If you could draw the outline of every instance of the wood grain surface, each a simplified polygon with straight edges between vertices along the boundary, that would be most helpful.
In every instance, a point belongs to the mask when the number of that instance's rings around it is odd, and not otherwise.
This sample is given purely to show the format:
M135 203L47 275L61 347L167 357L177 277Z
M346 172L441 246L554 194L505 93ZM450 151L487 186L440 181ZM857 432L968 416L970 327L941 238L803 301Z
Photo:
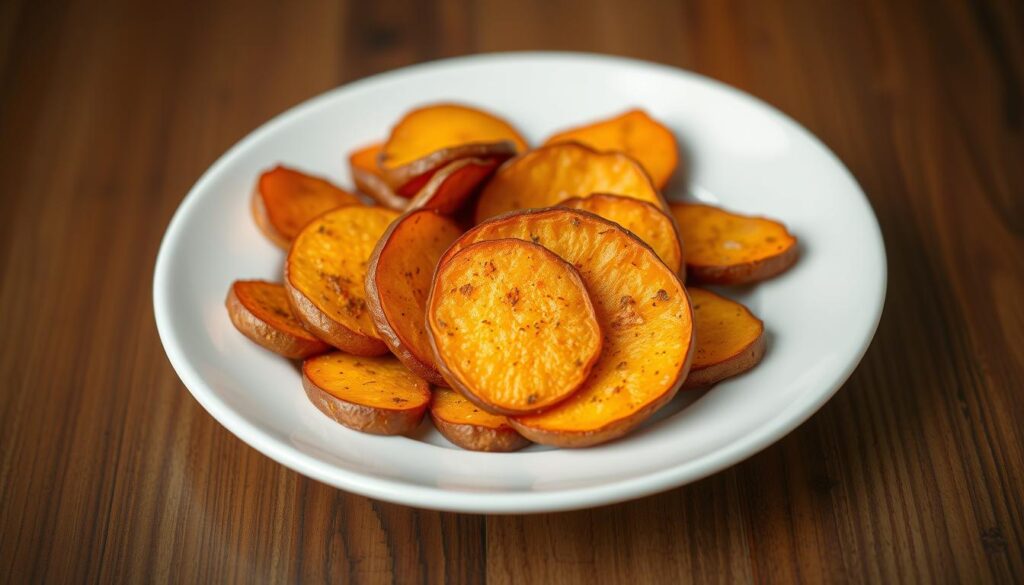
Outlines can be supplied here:
M866 0L862 2L698 0L678 2L553 1L317 2L74 0L6 0L0 4L0 582L326 582L384 583L921 582L1024 582L1024 14L1018 0ZM162 232L187 189L223 151L269 117L319 92L373 73L426 60L467 53L519 49L562 49L615 53L688 68L736 86L772 103L819 135L851 169L871 199L882 225L890 261L888 301L878 334L859 369L834 399L790 436L740 465L695 484L630 503L580 512L522 517L492 517L436 513L371 501L308 480L267 459L224 430L192 399L169 366L157 337L151 307L151 273Z

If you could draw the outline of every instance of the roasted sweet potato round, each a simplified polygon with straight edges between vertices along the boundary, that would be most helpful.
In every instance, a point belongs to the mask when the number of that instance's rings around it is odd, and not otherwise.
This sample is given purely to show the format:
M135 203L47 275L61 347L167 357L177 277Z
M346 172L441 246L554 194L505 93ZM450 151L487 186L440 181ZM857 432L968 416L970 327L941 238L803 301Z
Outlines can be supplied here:
M432 175L430 179L409 203L408 209L433 209L448 215L455 215L462 207L477 191L479 186L490 177L499 164L497 159L466 158L450 162Z
M647 201L667 211L667 206L660 193L641 166L627 155L619 153L600 153L586 146L571 141L542 147L519 156L501 167L480 194L476 212L477 222L513 210L553 206L569 198L597 193L610 193Z
M231 285L225 303L230 319L236 328L247 337L264 348L283 356L294 359L302 359L328 350L329 346L308 332L293 313L288 301L287 294L282 284L253 280L251 281L236 281Z
M379 155L383 148L383 143L375 143L352 152L349 157L349 162L352 179L358 189L381 205L400 211L406 209L409 202L407 198L396 194L385 181L379 170L377 163Z
M763 323L743 305L704 289L692 287L688 289L693 307L697 342L692 365L683 388L698 388L708 386L751 369L761 361L766 347Z
M439 385L447 384L436 368L425 325L426 304L437 262L447 247L463 232L455 222L435 210L421 209L407 212L391 224L377 243L368 267L365 286L371 315L379 333L392 352L412 371L432 384Z
M413 110L405 115L394 127L379 157L379 167L386 181L398 194L410 196L419 191L433 172L450 162L462 158L494 158L501 161L527 148L525 140L510 124L494 115L475 108L456 104L436 104Z
M585 211L556 208L520 211L490 220L462 235L442 257L440 267L462 249L476 242L515 237L542 245L576 267L588 291L605 338L601 356L581 388L568 399L541 414L511 417L509 422L527 438L535 442L564 447L582 447L618 438L642 422L673 397L689 370L693 340L693 318L688 298L678 275L666 266L646 244L618 225ZM535 346L534 351L545 353L551 348Z
M483 410L457 392L446 388L434 388L430 409L430 414L436 428L450 441L456 445L469 450L492 452L508 452L520 449L528 445L529 441L513 429L505 416L491 414Z
M254 189L251 201L252 210L257 226L272 242L286 250L300 231L314 218L331 209L361 203L358 196L340 189L324 179L279 165L273 169L262 173Z
M368 264L375 245L390 223L399 216L398 212L380 207L350 206L328 212L312 221L296 238L289 252L285 265L285 285L293 308L308 330L324 341L343 351L359 355L379 355L387 352L387 347L375 327L366 302L365 281Z
M632 232L651 247L667 266L678 273L682 270L682 247L674 219L661 209L651 203L617 195L603 194L595 194L583 198L575 197L562 202L560 206L588 211L616 223Z
M740 215L710 205L674 203L670 207L678 223L685 250L685 260L688 274L695 282L726 285L746 284L761 281L777 275L792 266L798 255L797 238L789 233L783 224L770 219Z
M421 421L430 403L431 393L427 382L417 377L392 356L371 357L357 356L339 352L333 352L305 360L302 367L302 382L307 395L316 407L340 424L362 432L385 435L405 434L415 429Z
M438 265L427 306L427 328L438 367L449 384L484 409L497 414L518 414L538 412L564 400L575 392L585 380L601 352L602 333L589 296L575 268L545 248L525 240L508 239L482 241L467 246Z
M663 188L676 169L679 160L678 145L672 132L640 109L633 109L617 116L560 132L550 137L544 144L574 141L587 145L599 151L618 151L626 153L638 161L649 174L657 187Z

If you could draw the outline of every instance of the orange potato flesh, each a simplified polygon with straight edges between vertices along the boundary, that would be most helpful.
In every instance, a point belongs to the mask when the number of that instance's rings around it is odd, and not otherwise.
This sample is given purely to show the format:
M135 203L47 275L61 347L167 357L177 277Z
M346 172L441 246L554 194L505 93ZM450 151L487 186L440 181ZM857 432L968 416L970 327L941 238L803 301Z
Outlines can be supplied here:
M762 321L755 316L743 305L704 289L692 287L688 289L693 307L697 342L691 370L684 384L685 388L704 387L751 369L762 359L765 349L764 327Z
M517 450L530 443L512 428L505 416L491 414L481 409L457 392L446 388L434 388L430 409L430 414L437 429L453 443L466 449L493 452L505 452Z
M408 204L407 198L395 193L385 180L380 171L377 164L378 157L383 148L383 143L375 143L352 152L349 157L350 172L357 189L374 199L377 203L396 210L404 210Z
M271 351L288 358L299 359L327 351L329 346L308 332L294 314L288 302L287 293L282 285L263 281L235 281L230 288L226 303L230 319L237 329L256 343Z
M479 242L463 248L438 266L427 307L427 326L439 368L447 381L465 396L490 412L501 414L530 413L550 407L566 399L583 383L601 352L602 334L588 294L575 269L543 247L517 238Z
M257 224L267 237L280 247L287 248L303 227L316 217L327 211L341 206L361 203L358 197L335 186L324 179L281 166L261 174L253 195L252 205Z
M477 222L517 209L538 208L556 205L567 199L578 196L582 197L595 193L610 193L650 202L663 210L667 207L660 193L637 162L622 153L601 153L577 143L568 142L542 147L515 158L500 168L481 193L476 210Z
M670 208L677 221L685 248L685 258L688 274L697 282L728 285L752 283L772 277L787 269L797 260L797 238L790 234L783 224L769 219L732 213L710 205L673 203Z
M285 283L293 308L308 329L325 342L346 352L361 355L378 355L386 352L387 348L375 327L366 302L365 281L369 261L378 240L388 226L399 214L395 211L379 207L349 206L330 211L311 222L298 236L292 246L285 265Z
M516 212L481 224L458 239L441 260L441 265L461 249L475 242L505 238L517 238L538 243L576 266L587 289L605 337L601 356L581 388L564 402L540 414L514 417L509 420L521 434L538 443L577 448L618 438L642 422L673 397L688 372L693 342L693 319L686 293L677 275L661 262L649 247L617 225L584 211L557 208ZM549 348L539 347L535 351L546 352Z
M433 209L447 215L456 214L467 200L475 194L479 186L490 177L499 164L497 159L466 158L449 163L432 175L429 181L409 203L409 209Z
M302 365L303 384L311 401L323 412L341 424L359 431L389 435L406 433L416 428L426 412L431 396L428 383L417 377L392 356L372 357L356 356L339 352L334 352L306 360Z
M411 163L442 149L471 144L484 144L506 142L513 143L515 151L524 151L527 147L525 140L510 124L494 115L476 108L455 104L437 104L416 109L408 113L396 124L383 148L379 161L381 168L392 169Z
M426 303L431 286L433 273L439 259L447 247L463 232L455 222L434 210L423 209L408 212L392 223L378 243L371 258L366 280L367 301L377 329L393 353L413 372L435 385L446 384L436 367L425 324Z
M649 245L668 267L678 273L682 268L682 249L675 223L672 217L657 207L647 202L621 196L605 194L596 194L583 198L573 198L560 203L561 206L588 211L616 223L632 232Z
M587 145L599 151L618 151L626 153L638 161L648 173L657 187L662 189L675 171L679 159L677 142L671 131L655 120L642 110L634 109L614 117L560 132L550 137L544 144L574 141Z

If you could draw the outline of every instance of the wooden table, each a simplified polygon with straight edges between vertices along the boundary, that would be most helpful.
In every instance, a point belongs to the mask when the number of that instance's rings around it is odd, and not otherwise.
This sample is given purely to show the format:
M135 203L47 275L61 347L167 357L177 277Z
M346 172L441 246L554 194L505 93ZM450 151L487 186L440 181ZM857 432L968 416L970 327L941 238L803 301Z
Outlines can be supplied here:
M178 2L15 0L0 4L0 472L0 583L169 581L187 583L286 581L592 583L596 582L1017 582L1024 581L1024 10L1017 1L740 2L487 1L262 3L245 0ZM850 168L872 200L886 239L890 263L888 303L874 344L846 387L812 419L777 444L738 466L692 485L627 504L573 513L518 517L489 517L420 511L354 496L301 477L259 454L223 429L192 399L172 370L157 339L151 306L151 272L162 232L189 186L225 149L272 115L325 90L369 74L429 59L475 52L540 48L610 52L676 65L717 78L771 102L822 138Z

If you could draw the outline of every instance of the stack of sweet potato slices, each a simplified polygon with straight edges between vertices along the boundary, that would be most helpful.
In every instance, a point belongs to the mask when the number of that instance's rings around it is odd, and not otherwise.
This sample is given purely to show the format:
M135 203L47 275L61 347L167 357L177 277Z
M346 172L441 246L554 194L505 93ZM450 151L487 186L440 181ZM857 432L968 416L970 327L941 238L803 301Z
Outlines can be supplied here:
M660 190L679 174L679 147L670 129L639 109L558 132L533 150L512 124L494 114L468 105L441 103L414 109L398 120L385 139L348 153L348 166L358 194L338 187L327 179L279 165L260 175L250 199L255 223L271 242L287 251L281 282L235 281L225 303L233 325L255 343L286 358L302 360L302 385L311 402L333 420L358 431L385 435L408 434L419 428L428 413L438 431L453 444L472 450L502 452L518 450L532 442L561 447L587 447L618 438L644 422L683 388L705 388L755 367L766 351L764 323L744 306L715 292L683 284L750 285L780 274L797 260L797 239L779 222L696 203L668 203Z

